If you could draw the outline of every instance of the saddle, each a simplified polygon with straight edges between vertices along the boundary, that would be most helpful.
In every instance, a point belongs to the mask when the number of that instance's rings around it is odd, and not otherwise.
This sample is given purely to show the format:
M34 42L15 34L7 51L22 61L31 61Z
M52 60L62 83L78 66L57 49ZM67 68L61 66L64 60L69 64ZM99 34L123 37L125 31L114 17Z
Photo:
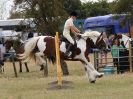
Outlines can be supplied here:
M74 40L75 44L70 47L69 51L72 52L71 58L72 57L74 57L75 53L75 49L77 48L77 44L75 38ZM66 48L68 48L70 44L70 42L63 36L61 36L60 40L61 42L65 42L66 44Z

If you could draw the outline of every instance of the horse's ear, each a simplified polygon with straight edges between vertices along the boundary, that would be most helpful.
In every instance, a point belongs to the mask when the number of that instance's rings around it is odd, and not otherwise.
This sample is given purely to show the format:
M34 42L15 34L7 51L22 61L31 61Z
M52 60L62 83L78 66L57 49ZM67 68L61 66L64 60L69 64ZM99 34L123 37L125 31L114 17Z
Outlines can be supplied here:
M119 34L119 38L122 38L122 34Z
M101 32L101 35L103 35L103 32Z
M107 38L107 36L106 32L102 32L103 37L106 38Z

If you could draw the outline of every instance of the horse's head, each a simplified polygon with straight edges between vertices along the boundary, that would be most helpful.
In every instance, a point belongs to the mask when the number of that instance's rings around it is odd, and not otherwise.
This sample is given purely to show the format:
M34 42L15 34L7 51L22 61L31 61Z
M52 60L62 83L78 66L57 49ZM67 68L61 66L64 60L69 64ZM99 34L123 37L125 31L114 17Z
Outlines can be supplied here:
M8 40L10 39L6 40L4 44L5 44L6 51L9 51L13 45L13 40Z
M23 43L19 40L21 39L8 39L6 40L5 41L5 45L6 51L9 51L11 48L12 47L15 49Z
M97 48L102 49L108 49L109 45L110 47L108 39L105 33L101 33L99 37L97 39L96 43L95 43Z
M87 40L89 38L91 38L95 46L93 47L100 49L107 49L108 47L108 43L109 45L107 37L104 33L100 33L96 31L88 31L90 32L86 31L83 35L82 33L82 37ZM89 41L88 44L90 44ZM91 45L91 47L92 47L92 46Z
M121 45L126 48L129 48L129 44L131 40L132 42L132 39L126 35L122 34L115 34L112 39L111 41L113 42L115 39L118 39Z

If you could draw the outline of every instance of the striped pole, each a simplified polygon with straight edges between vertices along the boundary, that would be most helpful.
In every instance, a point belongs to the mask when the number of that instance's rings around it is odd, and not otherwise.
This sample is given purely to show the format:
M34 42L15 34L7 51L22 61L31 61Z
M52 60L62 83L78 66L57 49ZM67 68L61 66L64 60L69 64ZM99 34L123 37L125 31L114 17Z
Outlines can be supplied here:
M57 81L59 86L62 86L62 73L60 61L60 52L59 48L60 50L59 45L59 35L57 31L56 33L55 40L56 54L56 58L57 72Z

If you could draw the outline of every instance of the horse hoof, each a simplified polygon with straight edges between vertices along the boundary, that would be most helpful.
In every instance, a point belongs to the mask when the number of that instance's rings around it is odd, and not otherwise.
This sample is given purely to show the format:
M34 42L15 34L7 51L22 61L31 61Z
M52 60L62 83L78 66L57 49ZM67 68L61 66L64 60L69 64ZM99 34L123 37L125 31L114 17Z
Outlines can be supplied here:
M103 74L99 74L101 75L97 75L96 78L100 78L103 77Z
M91 84L95 84L95 82L96 80L92 81L90 81Z
M41 71L45 68L40 68L40 72Z

